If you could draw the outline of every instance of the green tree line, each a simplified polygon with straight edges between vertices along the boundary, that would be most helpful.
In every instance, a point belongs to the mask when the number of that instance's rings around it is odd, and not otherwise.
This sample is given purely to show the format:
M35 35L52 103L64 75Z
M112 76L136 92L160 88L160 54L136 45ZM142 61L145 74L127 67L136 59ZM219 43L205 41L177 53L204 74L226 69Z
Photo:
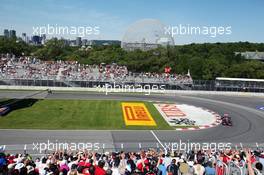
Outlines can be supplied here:
M246 60L243 56L234 54L236 52L255 51L264 52L264 43L234 42L236 43L214 43L192 44L178 46L160 47L156 49L145 51L137 50L128 52L124 50L118 45L98 46L94 46L90 49L82 49L79 47L66 46L63 40L53 39L49 40L44 46L35 46L29 45L20 40L10 39L2 37L0 39L0 54L12 53L17 56L26 55L30 55L42 60L75 60L85 64L97 64L104 63L108 64L115 63L119 65L126 65L130 71L139 72L164 72L164 69L167 65L171 67L173 73L186 74L189 68L193 79L198 79L211 80L217 77L255 78L264 79L264 63L256 60Z

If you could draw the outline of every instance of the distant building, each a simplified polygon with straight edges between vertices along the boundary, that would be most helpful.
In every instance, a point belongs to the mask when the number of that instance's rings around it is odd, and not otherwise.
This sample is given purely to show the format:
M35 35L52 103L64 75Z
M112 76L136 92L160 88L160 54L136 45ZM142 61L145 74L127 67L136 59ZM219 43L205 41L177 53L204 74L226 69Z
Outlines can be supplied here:
M46 34L42 34L41 37L41 43L43 46L46 42Z
M170 45L170 44L167 38L161 38L154 43L147 43L145 38L143 38L141 42L132 42L130 43L124 42L123 41L121 46L124 50L128 51L132 51L137 50L147 51L149 50L158 48L160 46L165 46Z
M80 46L78 47L85 46L101 46L105 45L103 46L112 45L121 45L121 41L115 40L93 40L83 39L80 37L76 37L76 39L74 40L67 39L61 38L64 42L65 45L74 47L75 46Z
M29 36L26 36L26 42L28 45L31 41Z
M14 30L10 30L9 33L9 38L16 38L16 31Z
M10 38L9 37L9 30L8 29L4 29L4 37Z
M264 61L264 52L260 52L256 51L255 52L251 52L245 51L247 52L235 52L236 55L241 54L242 57L243 55L246 59L253 60L257 60Z
M22 33L22 40L27 43L27 38L26 33Z
M13 30L4 29L4 37L11 38L16 38L16 32L17 31Z
M64 45L69 45L70 41L71 40L67 39L61 38L61 39L64 43Z
M32 40L31 38L32 44L36 45L40 45L41 43L41 37L36 35L34 35L33 37L32 35Z
M131 51L138 50L147 51L149 50L158 48L159 44L143 43L122 43L122 48L127 51Z
M119 45L120 46L121 45L121 41L117 40L90 40L87 45Z
M76 46L76 40L69 40L68 44L69 43L68 45L71 46Z
M88 40L87 39L83 39L82 42L82 46L84 46L88 45Z
M76 46L81 46L82 42L81 37L76 37Z

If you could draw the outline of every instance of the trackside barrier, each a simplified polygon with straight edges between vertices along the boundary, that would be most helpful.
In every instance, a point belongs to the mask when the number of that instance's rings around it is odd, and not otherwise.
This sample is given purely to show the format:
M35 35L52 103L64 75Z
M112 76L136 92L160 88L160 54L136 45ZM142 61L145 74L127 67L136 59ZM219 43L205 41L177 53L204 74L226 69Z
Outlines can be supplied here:
M239 96L249 96L260 97L264 97L264 93L244 92L236 92L216 91L204 91L194 90L196 91L190 90L153 90L147 95L155 94L174 95L178 94L182 94L186 95L190 94L195 95L193 94L200 95L220 95ZM40 91L49 89L53 91L71 91L90 92L98 92L103 94L106 93L104 88L100 89L96 88L74 87L59 87L39 86L16 86L0 85L0 90L33 90ZM137 92L120 92L116 89L113 88L111 93L139 93ZM142 94L146 94L146 92L142 92Z

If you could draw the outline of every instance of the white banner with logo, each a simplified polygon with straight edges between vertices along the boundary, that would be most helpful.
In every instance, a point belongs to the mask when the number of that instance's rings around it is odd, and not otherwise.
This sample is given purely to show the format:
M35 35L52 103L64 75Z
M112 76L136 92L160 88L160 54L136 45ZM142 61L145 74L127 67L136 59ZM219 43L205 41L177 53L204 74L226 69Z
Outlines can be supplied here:
M170 104L156 103L158 104L154 104L154 105L168 124L171 126L204 126L213 124L216 120L216 115L212 111L202 108L190 105L184 104Z

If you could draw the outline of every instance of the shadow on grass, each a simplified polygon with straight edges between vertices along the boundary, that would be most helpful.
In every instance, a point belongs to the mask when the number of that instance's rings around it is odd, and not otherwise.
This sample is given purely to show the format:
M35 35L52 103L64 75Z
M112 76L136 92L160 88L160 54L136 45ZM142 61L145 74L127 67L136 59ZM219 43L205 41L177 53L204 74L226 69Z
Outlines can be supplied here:
M4 116L13 111L16 110L20 109L25 108L31 107L33 104L40 100L38 99L7 99L9 100L1 101L0 104L1 109L2 107L6 107L9 109L4 113L2 113L4 114L0 116Z

